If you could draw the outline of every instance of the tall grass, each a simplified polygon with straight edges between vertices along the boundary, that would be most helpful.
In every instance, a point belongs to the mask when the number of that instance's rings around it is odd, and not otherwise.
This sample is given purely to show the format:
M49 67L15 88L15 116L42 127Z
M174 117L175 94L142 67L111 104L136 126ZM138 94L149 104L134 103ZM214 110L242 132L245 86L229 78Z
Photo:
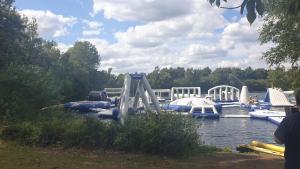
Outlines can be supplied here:
M147 153L155 154L172 155L180 155L190 153L196 148L200 145L200 141L194 121L189 117L171 114L167 113L159 114L148 113L150 114L129 117L121 127L116 139L115 142L116 147L122 150L127 151L141 151Z
M71 115L72 113L63 111L58 109L53 109L38 113L34 120L27 121L20 123L12 123L5 127L2 132L2 139L7 140L12 140L24 145L47 146L60 146L68 148L73 147L93 149L115 150L129 152L137 152L164 155L170 155L174 156L190 154L198 150L201 146L196 126L192 118L183 116L166 113L159 114L149 113L130 116L126 119L124 125L114 121L105 122L92 118Z

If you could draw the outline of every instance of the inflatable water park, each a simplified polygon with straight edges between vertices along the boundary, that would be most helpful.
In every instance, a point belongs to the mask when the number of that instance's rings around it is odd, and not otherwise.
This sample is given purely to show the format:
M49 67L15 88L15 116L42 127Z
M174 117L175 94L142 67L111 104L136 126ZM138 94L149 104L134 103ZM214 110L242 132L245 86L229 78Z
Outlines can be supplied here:
M220 85L209 89L206 93L201 91L201 87L173 87L170 89L152 89L145 75L145 74L127 74L125 76L122 88L106 88L101 91L91 91L88 95L88 99L84 101L70 102L64 104L64 108L77 113L81 115L85 115L97 118L101 120L113 120L123 122L126 117L150 112L159 113L170 113L178 115L190 116L194 118L209 119L213 121L227 118L247 118L256 121L264 121L270 125L279 125L285 117L292 109L294 104L291 98L292 91L287 92L277 88L267 88L264 97L257 97L248 91L248 86L242 86L241 90L236 87L227 85ZM282 155L282 147L277 147L276 145L264 143L257 141L246 144L238 145L237 150L243 152L254 151L267 153L275 155ZM232 113L227 113L232 111Z
M150 111L158 113L165 112L170 112L185 115L189 115L196 118L210 118L214 119L223 118L250 118L262 120L267 120L277 125L281 122L286 115L288 109L294 106L287 94L291 95L292 91L286 92L276 88L268 88L264 98L260 100L256 97L250 96L247 86L242 86L241 90L236 87L227 85L222 85L216 86L208 90L206 95L202 94L201 87L173 87L170 89L152 89L145 75L141 73L129 74L125 74L124 83L122 88L106 88L101 91L92 91L89 93L87 101L82 101L65 103L64 107L70 110L77 111L82 114L94 112L94 117L117 120L125 119L128 114L143 113ZM222 109L230 108L231 107L236 107L248 111L248 114L230 114L222 115Z

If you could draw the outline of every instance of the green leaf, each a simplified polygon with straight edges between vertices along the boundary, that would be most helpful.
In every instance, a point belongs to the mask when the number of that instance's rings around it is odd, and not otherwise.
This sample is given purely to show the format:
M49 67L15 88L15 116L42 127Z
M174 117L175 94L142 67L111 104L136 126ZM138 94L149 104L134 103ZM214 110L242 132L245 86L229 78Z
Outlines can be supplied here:
M247 19L250 24L252 24L256 18L256 13L247 13Z
M244 0L242 4L241 5L240 13L243 14L244 9L248 1L249 0Z
M215 1L216 0L209 0L209 3L212 5Z
M247 12L250 13L255 13L255 0L248 0L246 7L247 8Z
M261 0L256 0L256 10L258 14L262 16L265 10L264 4L263 4Z
M216 0L216 4L219 8L220 6L220 0Z
M256 18L255 7L255 0L249 0L246 7L247 7L247 19L250 24L252 24Z

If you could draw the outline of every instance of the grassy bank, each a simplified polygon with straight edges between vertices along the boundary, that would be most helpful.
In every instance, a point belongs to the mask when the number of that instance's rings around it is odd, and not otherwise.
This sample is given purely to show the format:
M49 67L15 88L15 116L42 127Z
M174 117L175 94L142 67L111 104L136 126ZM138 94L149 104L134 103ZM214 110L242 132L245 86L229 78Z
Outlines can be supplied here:
M224 153L219 149L202 145L195 126L193 119L171 114L155 114L137 115L127 119L124 124L116 123L108 123L93 119L75 116L67 112L50 110L49 112L40 112L32 119L20 122L10 122L0 126L0 162L0 168L7 169L85 169L99 169L103 168L107 169L120 168L178 168L229 169L251 169L255 168L270 169L278 169L283 167L283 159L271 156L252 154L244 155L233 153Z
M189 169L195 168L212 169L252 169L256 168L267 169L279 169L283 168L283 158L273 156L258 154L247 154L225 153L215 153L199 155L186 158L175 158L158 156L154 156L138 154L129 154L110 152L95 152L79 150L69 150L42 148L25 147L0 141L0 166L4 169L81 169L124 169L151 168L156 169L165 168L176 169L174 168Z
M82 149L99 150L120 151L130 153L140 153L171 156L183 156L202 153L204 147L197 132L197 126L193 118L185 116L175 115L171 113L165 113L157 114L153 113L139 114L132 116L128 116L123 124L115 121L107 122L88 117L75 115L74 113L55 108L44 111L38 112L34 115L28 114L29 118L17 121L8 121L0 134L1 139L7 141L12 141L21 145L45 147L77 148ZM215 148L210 148L209 151L219 151Z

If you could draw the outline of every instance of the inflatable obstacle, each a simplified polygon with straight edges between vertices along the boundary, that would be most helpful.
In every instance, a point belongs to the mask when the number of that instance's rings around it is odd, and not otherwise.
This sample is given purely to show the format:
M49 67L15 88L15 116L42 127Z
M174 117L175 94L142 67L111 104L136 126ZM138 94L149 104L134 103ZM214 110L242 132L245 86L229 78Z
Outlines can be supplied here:
M280 156L284 156L285 147L284 149L284 147L271 144L267 144L262 142L257 141L253 141L249 144L245 145L238 145L236 149L241 152L260 152L275 155Z
M105 109L109 109L111 106L110 102L102 101L80 101L78 102L69 102L64 104L64 108L67 109L73 110L77 110L81 112L88 112L92 110L90 109L98 108Z

